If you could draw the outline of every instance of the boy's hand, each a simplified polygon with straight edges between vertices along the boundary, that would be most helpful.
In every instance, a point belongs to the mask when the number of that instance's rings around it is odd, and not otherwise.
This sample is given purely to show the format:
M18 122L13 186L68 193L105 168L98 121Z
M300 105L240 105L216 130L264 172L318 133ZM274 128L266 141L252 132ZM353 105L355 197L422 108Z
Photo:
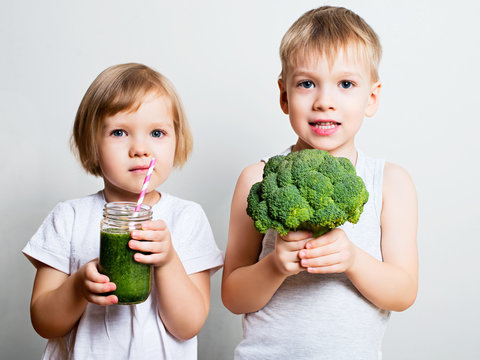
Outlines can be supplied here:
M274 253L275 264L277 265L277 269L283 274L288 276L293 275L305 270L300 264L299 251L305 248L305 245L312 236L311 232L303 231L298 231L294 232L289 232L286 236L281 236L277 234Z
M348 238L343 230L336 228L323 235L318 238L313 239L307 242L305 248L298 253L301 260L301 266L305 268L310 273L342 273L348 271L352 266L355 260L356 248Z
M95 259L80 267L77 273L78 277L77 285L77 289L86 300L97 305L109 305L118 303L118 298L114 295L105 296L101 294L116 290L116 285L112 282L110 282L107 276L98 272L98 259Z
M158 220L142 223L142 230L135 230L131 232L132 239L129 243L129 247L133 250L140 251L134 255L135 261L142 263L153 265L157 267L165 265L171 261L175 252L171 240L171 235L164 221ZM149 254L142 254L144 253L151 253Z

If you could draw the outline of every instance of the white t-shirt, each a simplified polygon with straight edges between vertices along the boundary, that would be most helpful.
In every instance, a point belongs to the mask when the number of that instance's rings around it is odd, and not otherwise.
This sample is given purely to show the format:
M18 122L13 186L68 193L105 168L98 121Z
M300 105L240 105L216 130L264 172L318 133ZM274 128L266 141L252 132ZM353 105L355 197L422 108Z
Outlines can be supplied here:
M100 306L89 303L78 324L64 337L49 340L42 359L118 359L197 359L197 337L184 341L177 340L166 330L158 313L158 305L153 281L150 295L145 302L134 305L122 305ZM100 223L105 202L103 190L95 194L82 198L59 203L47 217L23 250L24 254L67 274L73 274L84 264L99 256ZM188 275L209 269L212 273L223 265L223 256L216 244L207 218L200 205L162 192L161 200L153 207L153 219L163 219L171 232L172 242Z

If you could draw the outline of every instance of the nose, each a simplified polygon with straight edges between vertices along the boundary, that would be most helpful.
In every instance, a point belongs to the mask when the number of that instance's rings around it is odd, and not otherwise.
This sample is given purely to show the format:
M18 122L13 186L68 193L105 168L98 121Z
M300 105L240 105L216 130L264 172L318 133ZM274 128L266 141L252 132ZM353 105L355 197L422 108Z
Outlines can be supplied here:
M315 99L313 105L313 109L317 111L321 111L334 110L336 109L336 105L335 98L333 93L333 89L330 89L327 85L317 87L317 90L315 94Z
M133 138L130 145L129 154L130 157L149 157L151 154L149 147L146 142L141 139L135 139Z

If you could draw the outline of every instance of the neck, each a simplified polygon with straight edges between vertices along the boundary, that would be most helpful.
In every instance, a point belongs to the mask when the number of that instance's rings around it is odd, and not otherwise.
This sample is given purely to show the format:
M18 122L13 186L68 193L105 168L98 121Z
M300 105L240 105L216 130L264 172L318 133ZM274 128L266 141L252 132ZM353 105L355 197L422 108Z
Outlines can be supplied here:
M106 187L103 190L106 202L127 201L136 203L138 200L139 194L127 193L124 192L120 193ZM142 203L152 206L156 204L161 199L161 194L155 190L149 191L151 192L146 193L144 199Z

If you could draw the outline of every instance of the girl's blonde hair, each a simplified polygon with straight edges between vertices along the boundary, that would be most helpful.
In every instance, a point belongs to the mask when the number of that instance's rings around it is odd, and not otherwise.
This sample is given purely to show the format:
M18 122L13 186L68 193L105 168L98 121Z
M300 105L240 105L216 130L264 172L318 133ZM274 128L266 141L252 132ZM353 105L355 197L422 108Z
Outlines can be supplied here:
M311 10L302 15L289 29L283 37L280 47L280 56L282 64L282 72L280 77L284 79L286 71L300 59L316 54L324 55L331 64L339 50L349 50L350 45L369 64L371 79L374 83L379 80L378 69L382 54L382 49L378 36L368 24L359 16L353 12L342 7L323 6L316 9Z
M97 139L99 135L105 118L123 111L136 111L140 106L143 99L150 93L156 93L169 99L173 120L176 139L176 146L174 158L174 166L181 167L186 161L191 152L193 145L193 139L180 98L172 84L165 76L142 64L132 63L127 63L109 67L97 76L86 92L79 106L75 119L71 141L71 148L80 161L84 169L89 173L96 176L101 176L102 174L99 164L99 156L97 146Z

